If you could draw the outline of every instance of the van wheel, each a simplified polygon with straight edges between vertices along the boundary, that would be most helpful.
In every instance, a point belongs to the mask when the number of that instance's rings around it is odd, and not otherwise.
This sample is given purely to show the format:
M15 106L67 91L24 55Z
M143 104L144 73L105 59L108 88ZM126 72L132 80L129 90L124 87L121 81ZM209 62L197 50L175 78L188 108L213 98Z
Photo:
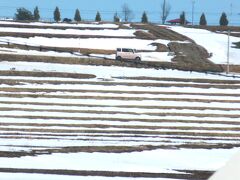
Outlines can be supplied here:
M122 59L121 56L117 56L116 59L117 60L121 60Z
M137 61L141 61L141 58L140 57L136 57L135 60Z

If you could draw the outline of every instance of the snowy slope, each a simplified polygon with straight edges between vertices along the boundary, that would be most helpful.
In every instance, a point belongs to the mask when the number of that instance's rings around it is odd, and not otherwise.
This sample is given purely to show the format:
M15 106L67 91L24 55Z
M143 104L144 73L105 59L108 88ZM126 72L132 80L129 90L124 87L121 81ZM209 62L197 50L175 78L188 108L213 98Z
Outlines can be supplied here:
M208 50L208 52L213 54L213 56L209 59L213 62L217 64L226 64L227 62L227 54L228 36L223 34L215 33L207 30L191 28L187 28L178 26L171 26L170 29L186 36L192 39L198 44L202 46L206 49ZM236 45L231 44L235 42L240 42L240 38L236 37L230 36L230 41L231 45L230 50L230 64L234 64L239 65L240 63L240 50L233 47Z
M222 167L208 180L233 180L240 179L240 174L239 170L240 164L240 154L239 152L235 154L234 155L223 167Z

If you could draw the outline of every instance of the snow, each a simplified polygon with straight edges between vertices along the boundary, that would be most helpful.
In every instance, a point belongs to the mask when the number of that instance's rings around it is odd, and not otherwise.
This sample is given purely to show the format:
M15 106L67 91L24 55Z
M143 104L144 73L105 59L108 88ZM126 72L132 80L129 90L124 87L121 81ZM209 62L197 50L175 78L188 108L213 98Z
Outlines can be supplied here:
M155 51L156 47L150 44L155 43L160 43L166 45L172 41L168 40L159 39L155 40L147 40L128 38L130 39L120 37L135 37L134 32L137 30L133 29L119 29L118 30L119 26L115 24L100 24L96 23L90 24L75 24L55 23L51 24L41 23L24 23L10 22L0 21L0 24L12 24L35 25L40 27L38 28L13 28L9 27L5 28L0 28L0 32L8 32L31 33L56 34L80 35L101 36L114 36L120 38L57 38L35 37L28 38L6 37L1 37L0 39L4 44L6 40L15 43L24 44L35 46L65 47L76 48L102 49L109 50L114 50L119 47L127 47L142 50ZM187 28L178 26L169 26L170 29L186 36L194 40L198 44L206 48L212 55L209 59L215 63L220 64L227 64L227 43L228 39L227 35L219 33L211 32L207 30L191 28ZM171 62L172 56L168 56L166 52L165 53L155 52L150 52L148 53L142 53L143 59L145 61L158 61ZM234 48L233 42L240 42L240 38L231 36L230 39L231 46L230 49L230 64L240 64L240 56L239 49ZM71 29L71 27L94 28L103 28L98 30L92 29L78 30L80 29ZM64 30L58 29L51 29L51 26L64 26L68 28ZM17 51L17 53L28 54L34 53L32 52L28 53L27 51ZM43 29L44 25L48 27L48 29ZM111 54L110 58L112 59L115 57ZM190 43L188 42L180 42L183 43ZM108 55L103 57L109 57Z
M111 67L101 66L79 65L74 65L66 64L52 63L30 62L32 63L22 61L14 62L2 61L1 63L0 70L8 70L12 68L16 68L16 70L21 71L35 71L37 70L49 72L56 72L54 71L61 72L77 73L88 74L95 74L98 78L112 79L112 77L136 77L140 76L140 77L144 76L149 77L157 77L161 78L165 77L172 78L187 78L191 77L191 79L205 79L228 80L237 80L236 78L202 73L195 72L191 72L175 70L168 70L144 69L140 69L125 67Z
M239 170L240 164L240 154L238 151L229 161L214 174L209 180L235 180L240 178L240 174Z
M82 58L86 57L79 53L75 52L73 54L65 52L57 52L51 51L43 52L35 50L25 50L9 48L0 48L0 53L3 54L16 54L23 55L40 56L46 56L63 57L82 57Z
M18 22L6 21L0 21L0 24L11 24L9 25L13 24L16 25L37 26L41 26L39 27L44 26L42 27L47 26L52 26L65 27L69 27L86 28L119 28L119 26L115 24L106 23L100 24L102 23L80 23L76 24L60 23L43 23L39 22L25 23Z
M127 47L140 50L155 50L156 48L157 47L151 45L153 41L151 40L132 39L124 38L123 39L119 38L80 38L82 39L74 38L53 38L39 37L35 36L37 37L24 38L12 37L1 37L0 40L1 41L14 43L32 46L40 46L55 47L59 47L80 48L97 49L112 50L116 50L116 48L121 47Z
M128 180L131 178L121 177L109 177L91 176L77 176L59 175L54 175L38 174L34 174L18 173L17 176L15 176L11 173L0 173L0 177L5 180L43 180L81 180L93 180L91 179L98 180ZM141 180L155 180L156 178L139 178L139 177L136 179ZM158 178L156 179L159 180L169 180L169 178ZM173 180L181 180L179 179L170 179Z
M207 150L205 149L188 149L172 150L168 150L160 149L162 150L145 151L141 152L123 153L119 154L111 153L77 153L63 154L41 155L34 157L8 158L1 158L0 167L9 168L19 168L42 169L58 169L81 170L113 171L136 172L168 173L174 173L174 170L168 170L168 168L184 170L184 169L195 170L215 170L222 166L233 154L237 152L237 149L226 150L222 149ZM209 157L211 157L211 161L209 161Z
M74 153L55 153L46 155L28 156L17 158L0 158L0 168L25 168L30 169L110 171L166 173L180 173L175 170L206 170L214 171L223 166L228 159L240 149L235 148L231 149L220 149L227 143L237 147L239 143L239 111L240 102L239 89L240 81L235 84L230 84L228 80L239 80L238 78L226 77L210 74L172 70L141 69L126 67L111 67L70 64L31 62L16 62L0 61L0 71L7 71L13 68L17 71L44 72L53 72L89 74L95 75L96 78L89 79L63 78L59 77L1 76L0 80L6 81L15 80L22 84L0 84L0 150L12 152L27 152L51 149L60 149L64 147L90 147L94 146L109 147L130 146L135 147L150 146L170 147L174 148L180 145L204 145L202 149L158 149L149 151L117 153L84 152ZM34 37L34 38L14 38L10 40L25 44L42 45L56 46L100 48L112 50L120 46L131 46L137 49L154 51L156 47L151 45L154 41L165 45L171 41L161 40L152 41L129 38L104 38L70 39ZM32 174L21 173L17 174L0 172L1 179L52 179L108 179L125 180L133 178L115 177L93 177ZM122 31L109 29L95 30L74 30L70 28L66 30L55 31L57 33L73 33L110 35L116 33L120 36L124 35L132 36L135 30L126 30ZM142 52L143 59L147 61L171 61L172 56L165 52ZM59 56L74 57L74 55L49 52L28 51L4 48L0 48L1 53L15 53ZM185 82L179 78L187 79L226 80L226 83L196 82ZM200 38L195 37L199 32L202 39L213 34L205 31L206 37L203 37L203 32L199 30L193 30L185 33L190 34L200 42ZM211 39L217 44L209 43L219 48L225 37L220 37L217 43L218 34ZM126 77L144 77L163 78L145 80L131 79L123 79ZM203 86L217 85L229 85L224 88L216 87L207 88ZM51 28L46 30L41 29L35 31L45 33L53 31ZM187 28L174 27L184 34ZM104 26L97 24L89 24L85 26L99 27ZM213 59L223 57L224 53L218 56L213 55ZM208 145L212 148L216 145L219 149L206 149ZM44 81L35 84L28 80ZM102 56L114 58L114 54ZM175 78L179 80L168 80L164 78ZM60 84L52 84L55 80ZM182 94L174 95L174 91ZM12 31L19 31L13 27ZM114 28L118 25L108 26ZM164 88L161 84L169 86ZM56 92L47 91L52 89ZM185 87L178 87L185 84ZM185 106L185 109L178 109ZM11 37L1 37L5 39ZM209 108L219 108L214 110ZM104 90L109 92L99 91Z
M171 62L171 60L174 56L171 55L167 52L145 52L140 53L142 57L142 60L145 61L149 61L164 62Z
M226 64L227 62L227 52L228 36L226 35L213 32L207 30L191 28L187 28L179 26L171 26L170 29L186 36L190 38L203 47L208 50L208 52L213 54L213 56L209 59L213 62L217 64ZM230 36L230 64L234 64L239 65L240 63L240 50L233 47L233 43L236 42L240 42L240 38L236 37Z
M10 32L23 33L38 34L36 33L47 34L52 34L71 35L85 35L90 36L88 35L95 36L117 36L121 37L124 36L131 37L135 37L134 32L135 34L136 30L130 29L115 29L117 30L111 29L93 30L88 29L84 30L70 29L60 30L62 29L52 29L30 28L20 28L0 27L0 32Z

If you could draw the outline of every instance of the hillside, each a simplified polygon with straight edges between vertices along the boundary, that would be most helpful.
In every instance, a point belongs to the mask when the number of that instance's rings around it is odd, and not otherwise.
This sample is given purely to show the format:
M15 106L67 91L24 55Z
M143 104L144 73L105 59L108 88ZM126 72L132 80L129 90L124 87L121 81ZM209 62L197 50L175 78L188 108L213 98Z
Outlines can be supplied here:
M224 69L219 65L214 64L213 62L209 61L210 53L205 49L186 36L175 32L168 27L162 26L151 25L131 24L133 25L125 24L59 24L29 23L13 23L1 22L0 35L2 44L1 47L8 48L15 48L24 50L28 50L27 52L21 52L17 50L18 54L29 54L30 49L36 52L30 52L30 54L42 54L38 51L52 51L69 52L73 53L80 52L80 55L99 55L109 59L115 59L114 54L117 47L128 47L137 49L142 54L144 62L154 62L158 67L185 70L207 72L205 71L220 72Z
M218 169L235 153L239 150L240 134L240 107L240 80L237 75L208 72L213 68L220 68L207 58L207 50L199 46L196 41L175 32L164 27L159 27L136 25L90 24L66 25L48 24L45 29L42 24L25 24L9 23L5 33L0 27L2 44L0 50L0 162L0 177L7 180L13 177L26 180L41 179L113 179L122 180L135 178L140 179L205 180ZM119 46L136 46L146 59L139 63L128 61L114 61L114 49ZM199 60L196 55L186 57L185 53L190 54L190 48L198 51ZM69 26L76 31L67 33L61 31ZM196 67L197 73L191 69L187 69L189 64ZM200 66L211 68L200 72ZM70 37L55 37L65 33ZM3 43L4 40L11 40L11 44ZM163 35L169 32L169 37ZM76 33L79 37L75 39ZM23 25L22 29L18 28Z

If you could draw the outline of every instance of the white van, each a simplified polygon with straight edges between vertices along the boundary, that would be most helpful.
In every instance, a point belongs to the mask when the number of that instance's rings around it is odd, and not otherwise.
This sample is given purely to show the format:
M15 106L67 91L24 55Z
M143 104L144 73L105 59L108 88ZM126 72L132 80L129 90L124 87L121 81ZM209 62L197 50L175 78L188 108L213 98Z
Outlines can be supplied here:
M126 48L117 48L116 53L116 60L120 60L125 59L134 60L141 61L141 55L138 53L137 53L136 49Z

